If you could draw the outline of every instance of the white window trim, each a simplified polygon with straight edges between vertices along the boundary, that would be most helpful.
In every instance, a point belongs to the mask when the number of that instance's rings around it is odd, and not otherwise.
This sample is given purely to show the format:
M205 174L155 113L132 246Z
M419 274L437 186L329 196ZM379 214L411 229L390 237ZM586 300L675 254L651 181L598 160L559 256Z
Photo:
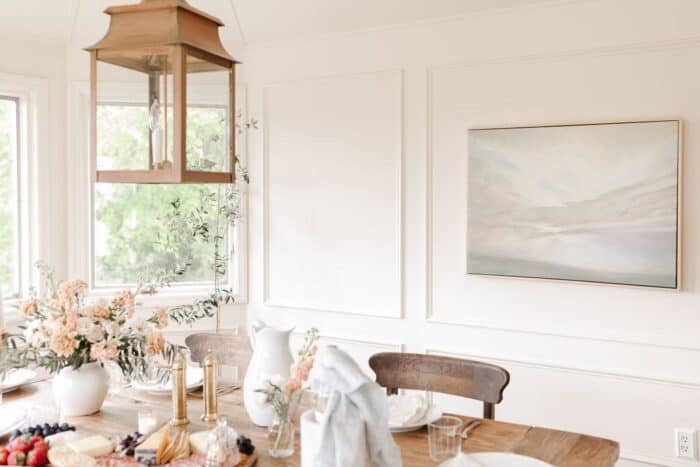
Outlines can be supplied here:
M90 296L110 296L120 287L94 287L92 260L94 227L92 214L93 196L89 170L89 109L90 95L89 82L73 82L69 89L68 122L73 123L69 125L68 144L68 162L69 166L68 187L68 201L69 205L68 230L69 245L68 276L75 278L85 278L90 286ZM235 252L229 264L229 270L237 270L237 275L228 274L229 278L223 286L233 289L235 305L246 305L248 301L248 268L247 239L248 235L247 214L248 194L245 184L241 184L241 206L243 217L242 222L228 233L235 242ZM210 294L213 290L213 284L175 286L164 289L156 295L139 297L139 301L144 307L172 306L189 303L195 299ZM110 97L109 102L134 103L134 83L113 84L106 89ZM187 90L195 90L198 95L211 96L208 101L204 100L202 104L216 104L220 102L220 86L203 85L191 86ZM247 138L245 134L238 137L239 152L245 162L247 151ZM244 114L246 101L237 99ZM238 109L231 112L234 119Z
M0 73L0 94L18 98L20 109L20 140L19 144L20 184L20 260L21 264L20 291L20 299L26 294L29 287L35 287L42 293L42 286L38 272L33 264L40 258L48 258L53 245L47 221L50 217L49 207L50 167L51 155L49 149L49 86L47 79L30 76ZM22 320L16 308L19 299L15 298L3 301L6 326L14 326Z

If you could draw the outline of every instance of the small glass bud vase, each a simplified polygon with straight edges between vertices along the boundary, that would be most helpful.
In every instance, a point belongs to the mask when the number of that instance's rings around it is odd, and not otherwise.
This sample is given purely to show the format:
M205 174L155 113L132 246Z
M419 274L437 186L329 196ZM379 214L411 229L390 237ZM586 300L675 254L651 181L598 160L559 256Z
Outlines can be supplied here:
M277 458L283 458L291 456L294 452L295 446L295 425L290 419L282 419L276 417L269 429L269 439L271 443L269 451L268 451L271 456Z

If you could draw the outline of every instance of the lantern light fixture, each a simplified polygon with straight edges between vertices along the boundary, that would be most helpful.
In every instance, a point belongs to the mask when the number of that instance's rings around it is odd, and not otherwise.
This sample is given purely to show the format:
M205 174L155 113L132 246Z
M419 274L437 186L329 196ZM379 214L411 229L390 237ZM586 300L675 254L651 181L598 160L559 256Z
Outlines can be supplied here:
M235 183L235 155L235 66L238 62L224 48L219 35L220 20L192 7L186 0L143 0L137 4L109 7L104 12L110 16L110 26L105 36L94 45L85 49L90 53L90 153L91 173L95 182L125 183ZM126 128L124 122L115 121L115 115L109 111L116 93L137 114L142 125L138 128ZM121 132L128 133L130 154L108 154L110 146L102 143ZM202 109L216 109L205 114ZM199 94L205 94L204 104Z

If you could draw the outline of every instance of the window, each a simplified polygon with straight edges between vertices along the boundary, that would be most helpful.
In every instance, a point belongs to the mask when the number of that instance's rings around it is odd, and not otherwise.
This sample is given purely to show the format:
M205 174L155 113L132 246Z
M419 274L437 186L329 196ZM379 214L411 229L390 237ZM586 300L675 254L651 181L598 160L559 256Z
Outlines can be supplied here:
M21 218L20 211L20 134L19 115L20 109L19 100L14 97L8 97L0 95L0 284L4 298L18 297L23 284L21 280L22 274L20 239Z
M186 256L184 252L165 248L173 234L173 226L166 221L175 201L179 201L181 211L186 212L199 205L201 196L215 196L219 187L215 185L173 185L113 184L99 183L94 185L94 209L93 218L94 252L92 259L94 287L111 287L134 283L139 274L147 269L152 271L167 270L183 266L179 263ZM98 108L99 155L119 167L137 168L142 163L143 155L148 153L148 134L147 129L148 109L145 104L123 103L101 103ZM216 136L217 122L228 118L225 108L214 106L188 107L188 131L196 134L198 138L188 137L188 144L205 145L208 152L225 150L227 142ZM197 241L188 246L192 261L185 273L176 280L181 285L203 284L213 281L214 253L212 243ZM216 209L212 209L206 216L210 223L215 224ZM188 152L197 152L198 147L191 147Z

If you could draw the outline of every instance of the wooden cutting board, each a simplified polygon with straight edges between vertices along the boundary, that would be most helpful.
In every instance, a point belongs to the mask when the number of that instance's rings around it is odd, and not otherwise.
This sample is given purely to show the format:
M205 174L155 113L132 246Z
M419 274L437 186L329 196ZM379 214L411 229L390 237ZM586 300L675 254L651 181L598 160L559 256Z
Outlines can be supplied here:
M113 456L109 456L97 459L97 467L132 467L140 465L134 458L116 458ZM166 464L160 467L200 467L204 465L204 457L202 456L193 455L188 458L179 460ZM237 467L252 467L256 465L258 458L257 450L250 456L240 455L243 457L242 462L237 465Z

